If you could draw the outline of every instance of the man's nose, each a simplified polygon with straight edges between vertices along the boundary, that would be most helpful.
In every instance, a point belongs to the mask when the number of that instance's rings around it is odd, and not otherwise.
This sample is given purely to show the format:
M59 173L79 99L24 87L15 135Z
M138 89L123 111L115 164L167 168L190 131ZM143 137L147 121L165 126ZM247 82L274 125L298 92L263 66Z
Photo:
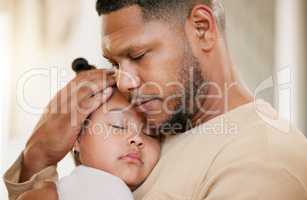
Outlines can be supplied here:
M124 67L118 70L117 81L117 86L120 92L127 94L131 93L132 91L140 87L141 83L141 80L136 70L135 71L132 67L128 67L124 68Z

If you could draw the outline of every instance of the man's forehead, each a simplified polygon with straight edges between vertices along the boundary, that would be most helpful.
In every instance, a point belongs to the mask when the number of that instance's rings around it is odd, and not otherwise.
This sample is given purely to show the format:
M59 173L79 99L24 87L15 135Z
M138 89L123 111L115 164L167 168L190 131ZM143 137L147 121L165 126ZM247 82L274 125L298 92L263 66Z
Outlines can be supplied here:
M144 32L144 31L143 27L133 26L129 27L125 27L117 31L107 35L103 35L102 40L103 50L107 52L113 52L114 49L118 49L120 47L129 46L129 44L133 43L133 41L137 40Z
M123 8L121 9L102 16L102 33L104 36L109 35L125 28L134 27L140 27L144 25L144 21L143 16L141 9L137 6L129 6L131 7Z
M103 15L102 20L102 35L103 49L108 50L106 51L111 51L111 47L122 45L122 43L131 40L141 33L143 32L144 27L144 23L141 10L138 6L133 6L124 8L106 15Z

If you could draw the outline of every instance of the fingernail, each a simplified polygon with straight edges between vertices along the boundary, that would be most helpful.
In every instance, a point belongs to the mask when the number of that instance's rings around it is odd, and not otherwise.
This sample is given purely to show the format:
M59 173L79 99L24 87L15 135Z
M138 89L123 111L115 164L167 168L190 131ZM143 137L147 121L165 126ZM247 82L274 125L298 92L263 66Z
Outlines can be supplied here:
M115 81L117 80L111 79L109 83L110 86L115 86L117 82Z
M107 96L111 94L112 94L113 90L113 88L111 87L107 87L107 88L103 90L102 94L105 96Z
M108 75L112 75L116 73L116 69L108 69L106 70L105 70L107 74Z

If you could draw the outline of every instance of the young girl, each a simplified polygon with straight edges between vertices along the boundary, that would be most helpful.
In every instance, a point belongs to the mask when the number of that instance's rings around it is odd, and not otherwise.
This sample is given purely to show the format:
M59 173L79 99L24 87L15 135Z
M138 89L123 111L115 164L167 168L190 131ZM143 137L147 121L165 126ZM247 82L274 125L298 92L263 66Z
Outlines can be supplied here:
M127 200L133 199L131 191L135 190L146 178L150 173L158 161L160 154L160 143L159 138L148 136L144 134L144 123L143 119L136 111L129 107L129 103L125 99L119 92L115 92L110 100L91 115L89 119L86 123L83 132L76 143L74 148L75 156L79 165L70 175L61 179L55 184L51 183L47 183L40 189L31 191L21 196L20 199L25 200L45 199L56 200L79 200L89 199L93 200L110 199L114 200L118 199Z

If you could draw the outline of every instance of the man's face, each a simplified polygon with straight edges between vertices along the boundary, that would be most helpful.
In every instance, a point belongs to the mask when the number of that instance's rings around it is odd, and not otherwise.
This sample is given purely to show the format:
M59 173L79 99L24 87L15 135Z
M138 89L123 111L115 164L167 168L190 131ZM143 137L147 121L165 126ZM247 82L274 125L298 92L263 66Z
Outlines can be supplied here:
M194 99L197 87L203 81L197 62L189 48L189 44L185 38L183 31L180 32L177 26L172 27L170 23L156 20L148 21L144 22L141 9L137 6L132 6L103 16L103 48L104 56L118 69L117 78L117 85L119 90L129 99L131 103L135 104L137 109L146 115L147 123L150 127L155 129L163 127L169 129L175 127L167 127L167 125L173 126L175 123L177 131L184 131L185 127L176 126L185 123L193 112L194 106L190 105Z

